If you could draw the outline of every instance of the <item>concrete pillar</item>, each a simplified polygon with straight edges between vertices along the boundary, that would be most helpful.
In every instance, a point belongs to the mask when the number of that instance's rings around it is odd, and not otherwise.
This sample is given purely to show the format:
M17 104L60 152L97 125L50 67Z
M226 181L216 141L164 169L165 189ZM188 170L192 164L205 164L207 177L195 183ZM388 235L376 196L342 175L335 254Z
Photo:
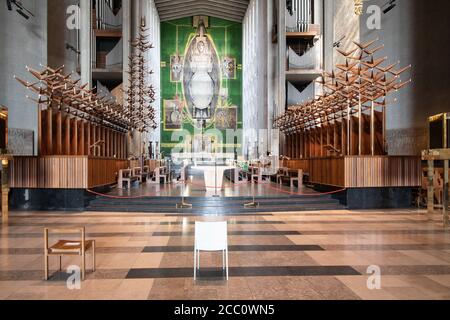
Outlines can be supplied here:
M286 7L286 1L279 1L278 16L278 54L278 96L278 115L283 114L285 110L286 98L286 54L287 50L286 41L286 21L285 17Z
M323 70L324 66L324 58L325 54L324 49L324 36L323 38L324 32L324 1L326 0L314 0L314 16L313 18L314 24L319 24L321 29L321 37L316 44L321 46L322 50L321 56L319 57L320 61L320 65Z
M275 100L274 96L275 84L275 71L274 62L275 54L274 45L272 39L273 26L274 22L273 20L274 4L272 0L265 0L266 14L266 20L265 31L267 35L266 42L267 57L266 64L267 69L266 72L267 75L266 80L267 91L266 97L267 111L268 145L268 150L274 155L279 155L279 151L278 140L275 141L274 133L272 129L275 112L274 104Z
M324 7L323 26L322 26L324 42L324 70L330 72L333 67L333 54L334 50L333 45L335 40L334 37L334 0L325 0L324 3Z
M286 66L287 68L286 59L286 52L287 48L286 43L286 18L285 14L286 10L286 1L278 1L278 32L277 36L278 40L278 101L277 116L281 115L285 112L286 98ZM285 143L285 139L284 135L278 132L275 137L278 136L279 145L281 146ZM281 150L282 154L285 150Z
M141 17L143 16L143 13L141 13L141 4L139 0L132 0L131 3L131 38L133 39L137 38L139 34L139 30L141 21Z
M130 55L130 45L129 45L131 38L131 0L122 0L122 6L123 22L122 26L123 48L123 89L125 92L128 87L129 77L128 71L129 73L129 67L128 58ZM126 94L124 94L124 100L126 100Z
M257 89L258 105L261 106L261 110L258 114L258 127L260 130L259 140L260 144L259 150L261 155L266 155L269 147L269 137L266 130L269 128L268 117L267 110L268 112L268 104L267 97L268 87L267 78L268 60L267 39L270 38L270 33L265 32L267 21L267 7L265 1L257 1L256 29L258 34L256 43L258 60L258 85Z
M88 84L88 88L92 88L92 71L91 54L92 48L91 44L92 38L92 13L91 0L80 0L80 46L81 56L80 60L81 64L81 80L82 84Z

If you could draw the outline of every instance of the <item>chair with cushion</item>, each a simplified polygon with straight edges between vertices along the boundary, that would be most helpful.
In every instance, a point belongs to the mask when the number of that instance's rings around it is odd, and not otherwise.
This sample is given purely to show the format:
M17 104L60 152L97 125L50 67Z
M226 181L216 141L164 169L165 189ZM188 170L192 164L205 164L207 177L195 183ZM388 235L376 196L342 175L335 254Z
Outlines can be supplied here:
M62 270L62 256L66 255L69 256L81 256L81 266L82 278L84 281L86 266L86 252L91 249L92 251L92 269L95 273L95 240L85 240L85 230L84 226L79 228L62 228L54 229L44 228L44 243L45 247L44 251L45 259L45 280L49 280L49 256L59 256L59 269ZM60 240L51 246L49 246L49 233L54 234L72 234L79 233L81 236L80 240Z
M226 279L229 280L228 271L228 246L227 223L226 221L222 222L195 222L195 234L194 257L194 281L197 277L197 272L200 268L200 251L205 251L209 252L222 251L223 264L223 268L226 272Z

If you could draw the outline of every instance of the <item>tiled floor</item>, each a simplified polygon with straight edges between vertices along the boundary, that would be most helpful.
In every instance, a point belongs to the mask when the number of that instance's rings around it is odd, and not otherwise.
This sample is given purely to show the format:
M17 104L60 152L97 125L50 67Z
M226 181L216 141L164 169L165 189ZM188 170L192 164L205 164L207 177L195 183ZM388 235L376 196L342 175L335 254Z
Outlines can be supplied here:
M400 211L334 211L204 217L150 214L90 213L71 214L59 213L13 213L9 225L1 227L0 256L0 299L258 299L450 299L450 230L444 230L438 216L428 222L423 211L404 210ZM89 272L80 290L68 290L65 273L54 273L50 281L43 281L43 227L86 226L88 237L97 240L97 272ZM195 220L224 220L229 220L230 280L225 282L221 269L221 253L202 253L202 268L197 282L193 282L193 230ZM366 270L373 265L381 268L381 289L371 291L367 285L370 274ZM79 263L76 257L63 258L64 267ZM57 257L52 257L51 262L52 271L57 269ZM88 256L88 268L91 261Z

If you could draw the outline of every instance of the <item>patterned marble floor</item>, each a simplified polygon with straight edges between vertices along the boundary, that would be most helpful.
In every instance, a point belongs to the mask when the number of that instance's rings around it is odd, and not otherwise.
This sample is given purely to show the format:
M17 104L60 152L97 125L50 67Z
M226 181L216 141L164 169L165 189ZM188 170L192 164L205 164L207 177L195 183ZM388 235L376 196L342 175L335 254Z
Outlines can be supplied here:
M165 299L215 299L228 300L251 299L329 299L383 299L450 299L450 230L444 230L437 214L432 221L427 221L423 211L405 210L401 211L353 211L313 212L202 217L152 214L88 213L71 214L59 213L12 213L9 226L1 226L0 257L0 299ZM86 226L89 238L97 241L97 272L89 272L80 290L69 290L66 285L66 274L57 272L57 257L51 257L51 267L54 273L50 281L43 281L43 227ZM193 282L193 225L196 220L224 220L229 220L230 264L230 280L225 282L221 270L221 253L202 253L202 271L197 282ZM370 290L367 285L369 266L379 266L381 270L381 289ZM78 263L77 257L67 257L63 259L64 268Z

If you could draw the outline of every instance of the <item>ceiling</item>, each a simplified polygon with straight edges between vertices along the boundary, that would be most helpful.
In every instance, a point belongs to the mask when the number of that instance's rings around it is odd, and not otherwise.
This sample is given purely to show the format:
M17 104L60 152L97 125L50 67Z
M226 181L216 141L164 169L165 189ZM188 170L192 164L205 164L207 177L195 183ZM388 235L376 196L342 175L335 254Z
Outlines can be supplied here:
M160 21L167 21L191 16L202 15L215 17L238 22L242 22L246 12L250 0L154 0L159 13Z

